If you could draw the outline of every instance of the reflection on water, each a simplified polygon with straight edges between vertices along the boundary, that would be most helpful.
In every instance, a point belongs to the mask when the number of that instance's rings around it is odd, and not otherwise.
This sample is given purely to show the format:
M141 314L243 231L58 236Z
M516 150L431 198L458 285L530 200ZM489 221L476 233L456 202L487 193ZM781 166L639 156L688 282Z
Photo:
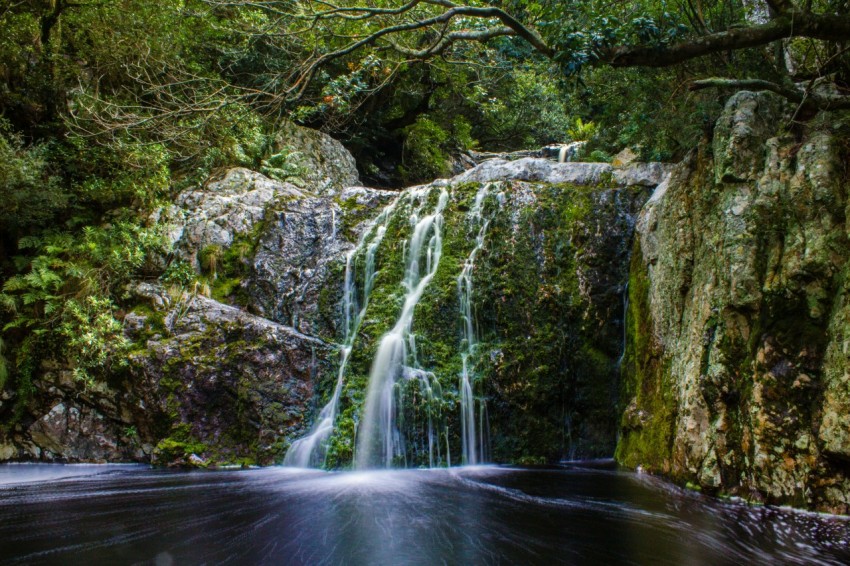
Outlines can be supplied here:
M147 467L137 464L83 464L53 465L22 463L0 464L0 489L13 484L40 482L106 474L117 470L142 469Z
M850 521L840 518L719 502L672 488L651 477L600 469L521 470L491 467L339 473L277 468L244 471L178 472L134 467L0 466L0 564L35 563L69 564L140 563L167 564L535 564L839 564L850 563Z

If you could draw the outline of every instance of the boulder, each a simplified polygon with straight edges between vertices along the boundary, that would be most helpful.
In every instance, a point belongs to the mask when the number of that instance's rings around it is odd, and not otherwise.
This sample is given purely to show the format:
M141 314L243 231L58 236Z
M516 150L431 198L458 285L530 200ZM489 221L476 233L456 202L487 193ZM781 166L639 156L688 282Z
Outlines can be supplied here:
M221 180L210 182L205 186L186 191L180 194L173 205L160 212L157 219L165 220L170 227L169 236L174 247L200 271L199 254L208 246L230 247L236 237L249 235L265 217L266 210L273 202L304 197L301 190L291 184L276 181L256 172L241 168L236 168L228 171Z
M245 462L267 464L279 462L290 439L302 432L314 407L314 391L320 382L332 379L336 353L333 346L284 326L202 296L183 296L165 313L163 334L146 342L146 349L132 358L132 374L136 384L136 393L145 405L144 434L157 442L154 461L165 464L198 462L191 455L211 463Z
M333 196L346 187L361 185L354 158L341 143L322 132L299 126L291 122L286 122L276 136L275 145L276 152L288 154L288 158L297 168L296 183L305 190L321 196Z

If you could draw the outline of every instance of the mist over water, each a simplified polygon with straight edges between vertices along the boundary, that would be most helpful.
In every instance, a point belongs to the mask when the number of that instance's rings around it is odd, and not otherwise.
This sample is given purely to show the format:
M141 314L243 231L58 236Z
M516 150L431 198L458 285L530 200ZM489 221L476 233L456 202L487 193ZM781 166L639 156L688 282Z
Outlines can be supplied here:
M332 473L313 470L282 468L219 472L154 470L138 467L81 467L82 473L51 481L39 481L34 466L0 466L0 557L0 564L214 564L592 564L842 564L850 562L850 521L842 518L721 502L677 489L650 476L581 467L527 470L490 467L419 470L390 470ZM19 471L32 482L8 481Z

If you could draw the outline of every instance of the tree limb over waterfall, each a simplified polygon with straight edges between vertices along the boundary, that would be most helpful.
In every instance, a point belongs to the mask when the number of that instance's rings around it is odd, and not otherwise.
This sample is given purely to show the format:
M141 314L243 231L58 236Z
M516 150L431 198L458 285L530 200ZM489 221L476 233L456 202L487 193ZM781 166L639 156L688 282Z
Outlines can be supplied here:
M574 17L573 11L583 8L567 7L555 2L516 7L516 14L498 6L458 4L450 0L411 0L396 6L376 1L363 5L316 0L309 1L203 0L207 5L218 9L239 7L257 10L267 15L273 29L282 36L299 39L305 34L334 38L324 49L315 46L307 49L295 71L288 75L275 96L290 102L302 99L320 69L335 61L369 48L387 56L391 53L419 61L448 56L462 44L484 44L510 37L521 39L536 53L560 65L566 74L578 73L583 66L638 67L669 67L707 56L726 56L735 51L772 45L781 47L772 53L776 66L784 68L782 42L797 39L821 42L837 57L846 59L845 43L850 42L850 7L845 0L821 1L766 0L751 2L759 14L746 23L730 22L722 29L711 29L700 15L702 5L695 7L685 0L681 2L687 26L665 12L666 22L647 17L634 17L637 12L624 9L621 20L588 16ZM814 96L809 90L749 81L749 87L769 89L793 101L821 109L845 108L842 94ZM714 87L732 87L735 83L713 80L693 83L692 90ZM814 75L821 77L830 71L825 64L818 63ZM301 28L294 29L291 22L301 22Z
M818 15L805 12L791 12L782 15L764 24L729 30L662 47L643 46L627 47L622 46L611 48L600 60L616 67L642 66L647 67L664 67L684 62L688 60L718 52L762 46L776 41L798 37L828 41L850 41L850 16L827 15Z

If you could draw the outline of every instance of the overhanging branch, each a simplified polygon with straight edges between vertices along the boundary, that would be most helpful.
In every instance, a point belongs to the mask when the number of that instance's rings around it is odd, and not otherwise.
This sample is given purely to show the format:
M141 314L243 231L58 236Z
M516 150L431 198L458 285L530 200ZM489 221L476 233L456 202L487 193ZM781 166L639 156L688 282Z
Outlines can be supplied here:
M386 27L344 47L321 56L309 64L286 92L287 96L297 99L301 97L318 69L331 61L345 56L365 46L373 45L386 36L422 29L449 22L456 17L465 16L486 19L497 19L515 35L523 38L539 52L551 58L555 53L536 32L526 27L515 18L499 8L488 7L455 6L436 16ZM461 40L464 33L471 39L482 40L474 38L475 32L455 32L455 38L448 43ZM496 31L491 37L508 34ZM430 49L425 54L433 55Z
M835 15L824 16L796 11L784 14L766 23L721 32L667 46L613 47L601 60L615 67L667 67L702 56L725 51L755 47L768 44L781 39L801 37L831 41L850 41L850 17Z
M726 88L768 91L773 92L791 101L799 104L803 109L812 110L839 110L850 109L850 97L837 95L827 95L811 91L788 87L769 81L757 79L742 79L710 78L694 81L689 88L693 91L711 88Z

